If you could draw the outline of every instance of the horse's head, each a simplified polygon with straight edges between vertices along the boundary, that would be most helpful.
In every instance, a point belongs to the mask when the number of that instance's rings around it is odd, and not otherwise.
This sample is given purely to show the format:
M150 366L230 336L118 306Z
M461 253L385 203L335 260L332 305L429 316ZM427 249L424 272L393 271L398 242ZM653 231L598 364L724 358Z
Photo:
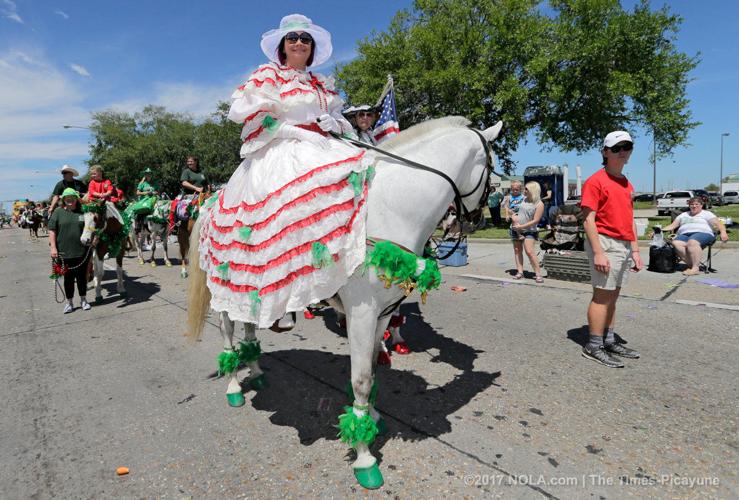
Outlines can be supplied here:
M458 186L462 197L462 201L466 209L471 212L479 209L486 204L486 200L489 189L489 176L493 173L495 166L495 160L490 145L499 135L503 125L501 120L494 125L482 131L473 131L478 135L477 148L476 152L474 156L474 160L467 170L467 175L460 178Z
M83 245L87 245L92 242L95 232L99 229L103 228L105 224L107 211L105 203L89 203L82 206L84 217L84 228L80 240Z

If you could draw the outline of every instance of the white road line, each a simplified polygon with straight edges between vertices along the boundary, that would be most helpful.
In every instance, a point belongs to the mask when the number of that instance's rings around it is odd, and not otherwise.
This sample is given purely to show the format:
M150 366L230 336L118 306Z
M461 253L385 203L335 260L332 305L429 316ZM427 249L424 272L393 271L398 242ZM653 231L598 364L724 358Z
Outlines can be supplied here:
M695 306L702 306L720 309L739 311L739 306L726 304L705 302L686 300L680 299L675 301L676 303Z

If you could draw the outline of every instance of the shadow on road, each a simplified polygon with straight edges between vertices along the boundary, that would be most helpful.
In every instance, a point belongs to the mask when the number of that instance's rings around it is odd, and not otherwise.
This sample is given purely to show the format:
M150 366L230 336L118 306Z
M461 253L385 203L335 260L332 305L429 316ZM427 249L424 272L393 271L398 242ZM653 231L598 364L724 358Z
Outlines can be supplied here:
M493 385L500 374L472 370L479 351L440 334L424 321L417 304L408 304L402 307L408 321L403 328L403 334L414 352L411 356L429 356L419 351L434 349L439 351L430 361L449 363L462 373L442 385L432 385L416 373L381 366L376 370L379 389L377 408L385 417L388 427L388 434L379 437L372 451L379 450L389 438L397 438L414 441L442 435L451 431L450 416L466 405L477 395ZM271 352L259 361L267 376L271 386L254 394L251 404L255 409L271 413L270 420L273 424L295 428L303 445L310 445L320 439L337 440L337 417L350 402L343 390L350 380L350 357L316 350L296 349ZM323 315L326 321L336 324L326 310Z
M124 283L127 294L121 298L117 291L117 276L116 271L105 269L103 277L103 282L102 286L104 298L102 304L106 304L120 301L119 308L143 302L149 301L153 295L157 294L161 289L159 283L151 281L138 281L143 277L132 277L126 273L124 268Z

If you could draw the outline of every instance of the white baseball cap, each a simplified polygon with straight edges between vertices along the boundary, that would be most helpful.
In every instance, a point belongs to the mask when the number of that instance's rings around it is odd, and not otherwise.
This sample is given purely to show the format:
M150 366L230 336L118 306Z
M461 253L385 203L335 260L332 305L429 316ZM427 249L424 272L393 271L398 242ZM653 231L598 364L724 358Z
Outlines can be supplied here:
M603 144L603 148L609 148L621 142L625 142L625 141L633 143L634 142L628 132L624 131L613 131L606 135Z

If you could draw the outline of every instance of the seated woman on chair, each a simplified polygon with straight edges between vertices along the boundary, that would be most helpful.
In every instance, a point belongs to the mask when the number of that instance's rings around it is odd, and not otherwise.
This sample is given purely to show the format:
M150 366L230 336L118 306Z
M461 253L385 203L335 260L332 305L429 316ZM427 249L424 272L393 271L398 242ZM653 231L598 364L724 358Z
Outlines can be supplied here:
M715 242L714 229L719 230L721 241L725 242L729 239L724 225L714 213L703 209L703 201L699 196L689 199L689 211L681 214L669 225L663 228L664 231L677 231L677 236L672 241L678 256L687 266L683 275L698 275L702 249Z

